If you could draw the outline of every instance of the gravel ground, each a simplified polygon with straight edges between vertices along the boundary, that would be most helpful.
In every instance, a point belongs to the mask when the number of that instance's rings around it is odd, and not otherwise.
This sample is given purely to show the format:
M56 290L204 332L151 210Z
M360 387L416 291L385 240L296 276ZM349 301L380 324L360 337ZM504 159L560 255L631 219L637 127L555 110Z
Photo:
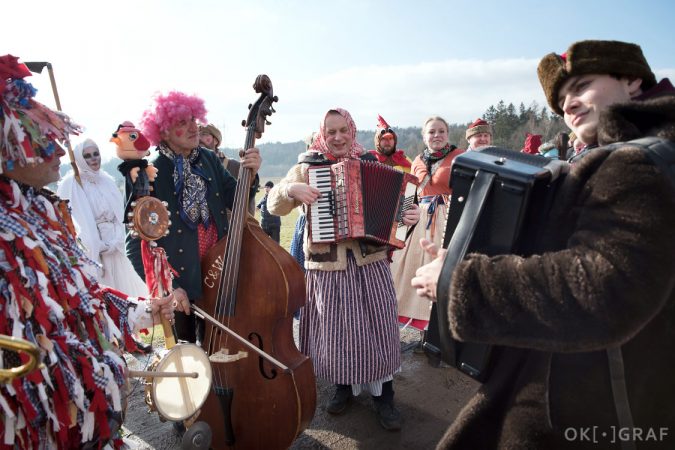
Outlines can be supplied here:
M353 400L345 414L334 417L325 411L325 405L332 395L334 387L322 380L317 380L317 407L311 424L294 442L290 449L432 449L462 407L479 386L476 382L452 368L431 366L425 354L415 350L415 342L419 340L419 333L411 330L401 330L402 370L394 377L395 402L404 419L403 429L397 433L383 430L377 421L370 395L362 394ZM144 387L134 379L128 405L124 431L131 447L139 450L156 449L181 449L181 440L174 432L171 422L162 422L156 413L148 413L143 399ZM142 369L148 357L137 359L130 356L130 369Z

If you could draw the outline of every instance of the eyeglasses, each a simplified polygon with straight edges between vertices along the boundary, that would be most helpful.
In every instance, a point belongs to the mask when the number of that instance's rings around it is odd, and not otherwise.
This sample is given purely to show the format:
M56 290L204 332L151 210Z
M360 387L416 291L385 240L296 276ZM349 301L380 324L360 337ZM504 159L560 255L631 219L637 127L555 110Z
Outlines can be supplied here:
M100 155L101 154L97 151L90 154L83 154L83 158L88 159L95 157L99 157Z

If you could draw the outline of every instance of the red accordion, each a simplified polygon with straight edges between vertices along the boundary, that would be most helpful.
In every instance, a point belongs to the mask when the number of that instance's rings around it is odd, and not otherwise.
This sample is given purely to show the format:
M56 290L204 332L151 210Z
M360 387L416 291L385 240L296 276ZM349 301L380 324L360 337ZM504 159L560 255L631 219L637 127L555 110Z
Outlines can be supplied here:
M354 160L348 160L334 164L313 166L308 167L308 184L320 190L323 197L308 207L307 221L309 240L314 243L331 243L353 238L370 240L380 244L386 244L403 249L408 228L402 221L402 213L413 204L419 180L414 176L377 162Z

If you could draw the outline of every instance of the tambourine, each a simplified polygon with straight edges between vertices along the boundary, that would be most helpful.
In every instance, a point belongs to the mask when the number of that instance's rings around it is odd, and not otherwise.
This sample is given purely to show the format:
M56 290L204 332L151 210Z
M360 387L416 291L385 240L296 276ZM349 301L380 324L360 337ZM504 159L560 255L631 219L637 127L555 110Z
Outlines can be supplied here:
M167 235L171 224L170 217L166 203L152 196L144 196L134 200L131 204L132 209L128 214L129 221L128 226L131 230L132 236L140 238L147 241L155 241Z

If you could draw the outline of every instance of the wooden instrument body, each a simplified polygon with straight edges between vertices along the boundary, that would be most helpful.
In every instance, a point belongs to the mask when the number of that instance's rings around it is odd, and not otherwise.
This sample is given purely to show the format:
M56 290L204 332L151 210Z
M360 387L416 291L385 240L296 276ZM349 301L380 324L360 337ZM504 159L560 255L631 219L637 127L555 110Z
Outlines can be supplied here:
M209 323L205 323L204 349L210 355L224 348L231 355L246 351L248 356L229 363L213 362L214 390L218 392L219 386L233 390L228 420L218 395L210 394L202 410L201 418L209 423L213 434L212 448L271 449L288 448L294 440L311 422L316 406L316 386L311 360L297 349L293 337L293 313L305 303L304 273L292 256L266 235L253 218L249 217L242 232L242 253L240 258L236 305L234 315L224 317L217 311L219 286L227 237L222 239L209 251L202 261L203 287L203 299L197 303L238 334L289 367L286 373ZM228 446L227 425L230 420L235 443Z

